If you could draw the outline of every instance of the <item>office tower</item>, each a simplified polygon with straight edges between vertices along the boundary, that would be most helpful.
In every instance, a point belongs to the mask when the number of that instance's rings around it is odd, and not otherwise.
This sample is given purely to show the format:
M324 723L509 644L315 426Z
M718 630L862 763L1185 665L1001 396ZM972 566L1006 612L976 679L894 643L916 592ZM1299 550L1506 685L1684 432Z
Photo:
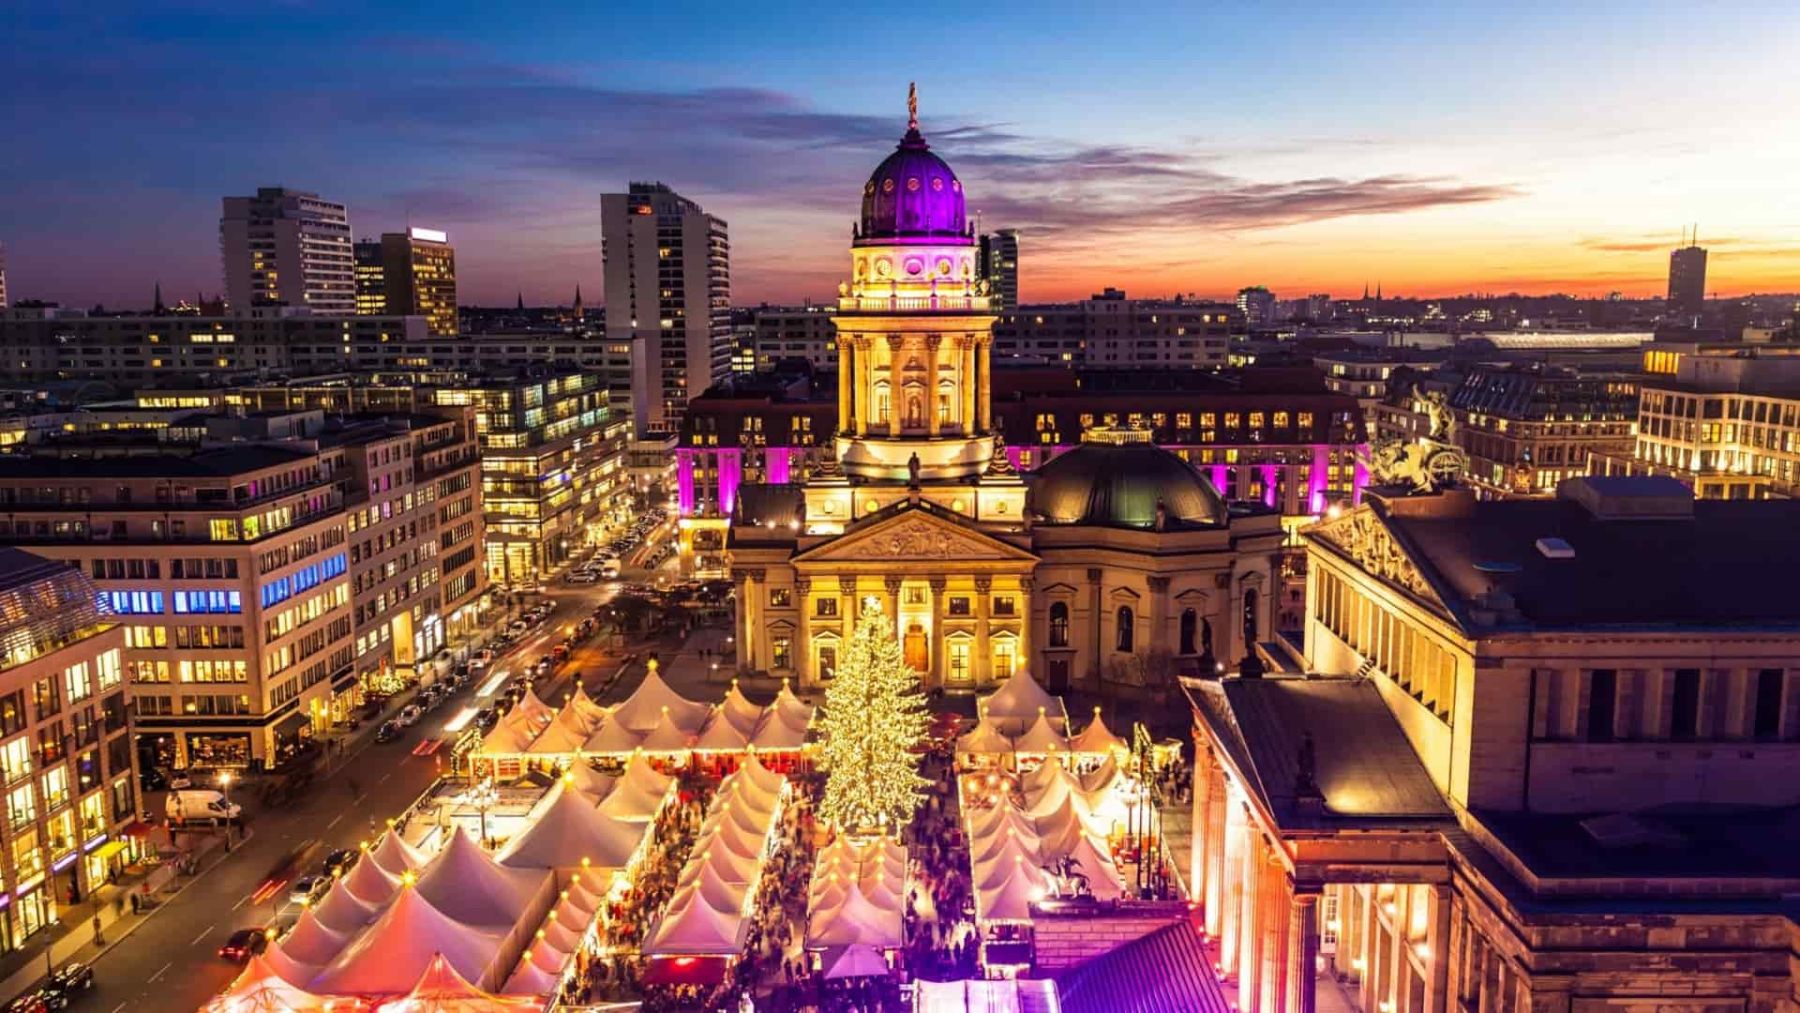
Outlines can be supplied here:
M354 269L357 316L387 315L386 279L380 240L363 239L354 244Z
M629 377L607 377L611 387L630 386L632 414L640 433L674 431L688 401L728 374L733 349L729 313L730 280L727 223L660 183L631 183L626 193L602 196L606 331L608 340L631 342Z
M1019 246L1017 229L1004 229L981 236L978 254L978 274L987 281L990 300L996 311L1012 310L1018 308L1018 266Z
M3 245L0 245L0 309L4 309L8 305L5 270L6 266L5 259L5 250Z
M1707 251L1691 240L1688 245L1671 251L1669 263L1667 310L1669 315L1691 321L1701 314L1704 307L1705 293Z
M1264 286L1252 286L1241 289L1238 293L1237 303L1244 316L1247 326L1252 329L1270 326L1275 322L1276 296Z
M305 307L322 314L353 314L356 309L353 246L345 205L321 199L316 193L264 186L252 197L224 197L220 231L227 294L232 305L242 311L261 306Z
M403 233L384 233L379 240L385 289L385 312L394 315L415 315L427 318L429 332L435 335L455 335L458 329L454 248L449 245L447 233L437 230L414 227Z

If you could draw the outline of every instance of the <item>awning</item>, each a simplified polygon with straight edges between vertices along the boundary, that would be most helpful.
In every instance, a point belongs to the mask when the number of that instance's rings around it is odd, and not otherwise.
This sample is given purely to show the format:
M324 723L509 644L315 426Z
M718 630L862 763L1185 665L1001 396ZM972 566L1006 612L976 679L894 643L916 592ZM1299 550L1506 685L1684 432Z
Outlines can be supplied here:
M129 845L123 840L112 840L101 846L93 853L93 857L104 860L109 859L127 849Z
M305 711L297 710L274 724L273 731L278 737L295 733L300 727L309 723L309 716Z
M139 838L149 838L152 834L155 828L140 820L133 820L122 828L120 832L124 837Z

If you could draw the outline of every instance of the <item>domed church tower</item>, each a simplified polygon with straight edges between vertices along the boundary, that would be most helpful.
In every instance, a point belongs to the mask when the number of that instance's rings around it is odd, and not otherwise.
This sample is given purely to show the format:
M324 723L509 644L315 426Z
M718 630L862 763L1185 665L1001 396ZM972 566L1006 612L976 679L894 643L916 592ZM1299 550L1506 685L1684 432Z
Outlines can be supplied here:
M836 322L839 363L839 409L838 460L846 477L874 481L960 482L976 478L986 470L993 452L990 406L989 353L994 317L985 287L976 277L976 238L968 221L963 186L949 166L932 151L919 129L916 90L908 90L908 127L895 151L880 163L863 188L860 220L853 230L851 280L841 286Z

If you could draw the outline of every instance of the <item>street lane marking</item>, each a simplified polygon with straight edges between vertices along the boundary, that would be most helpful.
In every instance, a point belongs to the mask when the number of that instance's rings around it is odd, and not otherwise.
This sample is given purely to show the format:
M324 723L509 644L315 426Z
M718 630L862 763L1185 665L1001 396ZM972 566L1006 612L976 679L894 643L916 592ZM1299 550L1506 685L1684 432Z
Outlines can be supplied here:
M195 938L190 945L197 945L207 936L211 933L216 926L216 922L214 925L210 925Z
M379 779L378 784L386 782L391 776L391 770L389 773L385 774Z
M231 910L235 911L241 908L246 902L250 900L250 896L246 895L239 900L236 904L234 904Z
M329 829L337 824L342 818L343 814L341 811L337 816L332 819L327 825L326 829Z
M169 969L172 965L172 961L167 963L150 978L147 983L154 983L162 977Z
M121 1002L118 1006L114 1007L111 1013L117 1013L126 1008L127 1004L126 1002Z

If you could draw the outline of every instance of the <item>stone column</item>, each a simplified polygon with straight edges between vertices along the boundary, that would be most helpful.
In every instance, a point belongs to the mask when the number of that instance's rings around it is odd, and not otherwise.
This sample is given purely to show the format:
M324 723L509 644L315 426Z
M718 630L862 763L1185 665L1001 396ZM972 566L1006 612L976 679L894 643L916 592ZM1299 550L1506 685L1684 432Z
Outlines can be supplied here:
M748 570L734 570L732 574L738 606L735 619L736 659L738 673L746 674L753 670L755 659L755 646L751 633L754 627L751 618L753 608L750 597L751 596Z
M1243 858L1246 840L1244 806L1234 801L1226 806L1222 825L1221 854L1222 875L1217 879L1219 898L1217 925L1213 929L1220 946L1220 965L1228 976L1236 972L1238 965L1240 910L1244 889Z
M1286 1013L1316 1013L1316 967L1319 941L1318 902L1320 895L1317 887L1310 884L1296 884L1292 894L1288 935L1288 958L1286 978Z
M937 437L940 433L940 421L937 407L938 363L939 349L942 342L941 335L934 334L926 336L926 364L928 376L926 398L927 428L930 437Z
M901 360L900 351L903 338L898 335L889 335L887 339L887 356L889 389L890 395L888 412L887 433L888 437L898 437L905 412L903 401L903 391L900 386L901 372L900 368Z
M797 653L797 667L801 672L801 685L819 685L821 673L816 669L812 647L811 617L812 611L808 598L811 587L811 578L796 575L794 594L798 612L798 642L795 646Z
M897 639L901 639L903 644L904 631L900 627L900 595L902 580L899 576L884 576L883 581L886 598L885 606L889 617L894 627L893 633Z
M1018 643L1014 669L1029 671L1030 667L1031 635L1030 637L1032 611L1031 594L1033 578L1027 575L1018 578L1019 593L1016 611L1018 618Z
M958 371L958 387L962 410L961 417L962 431L964 435L972 435L977 429L976 402L976 388L974 360L974 335L964 335L959 338L959 349L960 367Z
M1204 912L1206 932L1215 939L1223 937L1222 918L1227 905L1226 882L1228 877L1226 857L1228 791L1223 771L1209 749L1206 759L1208 789L1205 822L1207 833L1204 845L1206 866Z
M855 386L853 410L856 436L861 437L866 436L873 410L872 389L872 372L869 361L871 344L866 338L858 336L850 339L853 352L853 382Z
M1288 931L1291 918L1287 876L1282 862L1272 847L1265 854L1265 861L1261 871L1264 881L1260 936L1262 949L1260 995L1263 1009L1279 1011L1286 994Z
M861 606L857 589L857 579L853 576L839 576L838 581L840 600L840 613L844 616L847 629L847 636L854 634L855 627L860 617Z
M1449 936L1450 908L1450 895L1447 887L1432 885L1426 901L1430 906L1425 942L1428 949L1428 956L1425 962L1425 1013L1448 1013L1448 969L1451 957Z
M854 431L852 390L854 385L855 358L852 344L848 339L841 337L836 341L839 355L838 372L838 432L847 434Z
M1247 822L1244 831L1246 840L1244 870L1245 882L1239 930L1238 1009L1248 1011L1260 1011L1261 964L1264 954L1262 938L1265 927L1262 916L1267 874L1267 864L1260 831L1253 823Z
M979 686L991 685L993 679L990 638L989 634L992 580L988 575L974 577L975 595L976 638L974 652L976 656L972 661L971 674Z
M1205 841L1212 831L1205 821L1210 797L1210 774L1205 739L1197 725L1192 731L1195 761L1191 774L1190 845L1188 884L1190 900L1201 905L1204 912L1207 880L1205 865Z
M991 431L990 338L977 338L976 356L978 383L977 391L979 427L981 432L985 433Z
M947 674L947 660L944 655L943 647L946 643L943 632L943 602L947 581L943 576L935 576L928 579L931 602L931 626L928 645L929 670L926 681L928 686L942 685Z

